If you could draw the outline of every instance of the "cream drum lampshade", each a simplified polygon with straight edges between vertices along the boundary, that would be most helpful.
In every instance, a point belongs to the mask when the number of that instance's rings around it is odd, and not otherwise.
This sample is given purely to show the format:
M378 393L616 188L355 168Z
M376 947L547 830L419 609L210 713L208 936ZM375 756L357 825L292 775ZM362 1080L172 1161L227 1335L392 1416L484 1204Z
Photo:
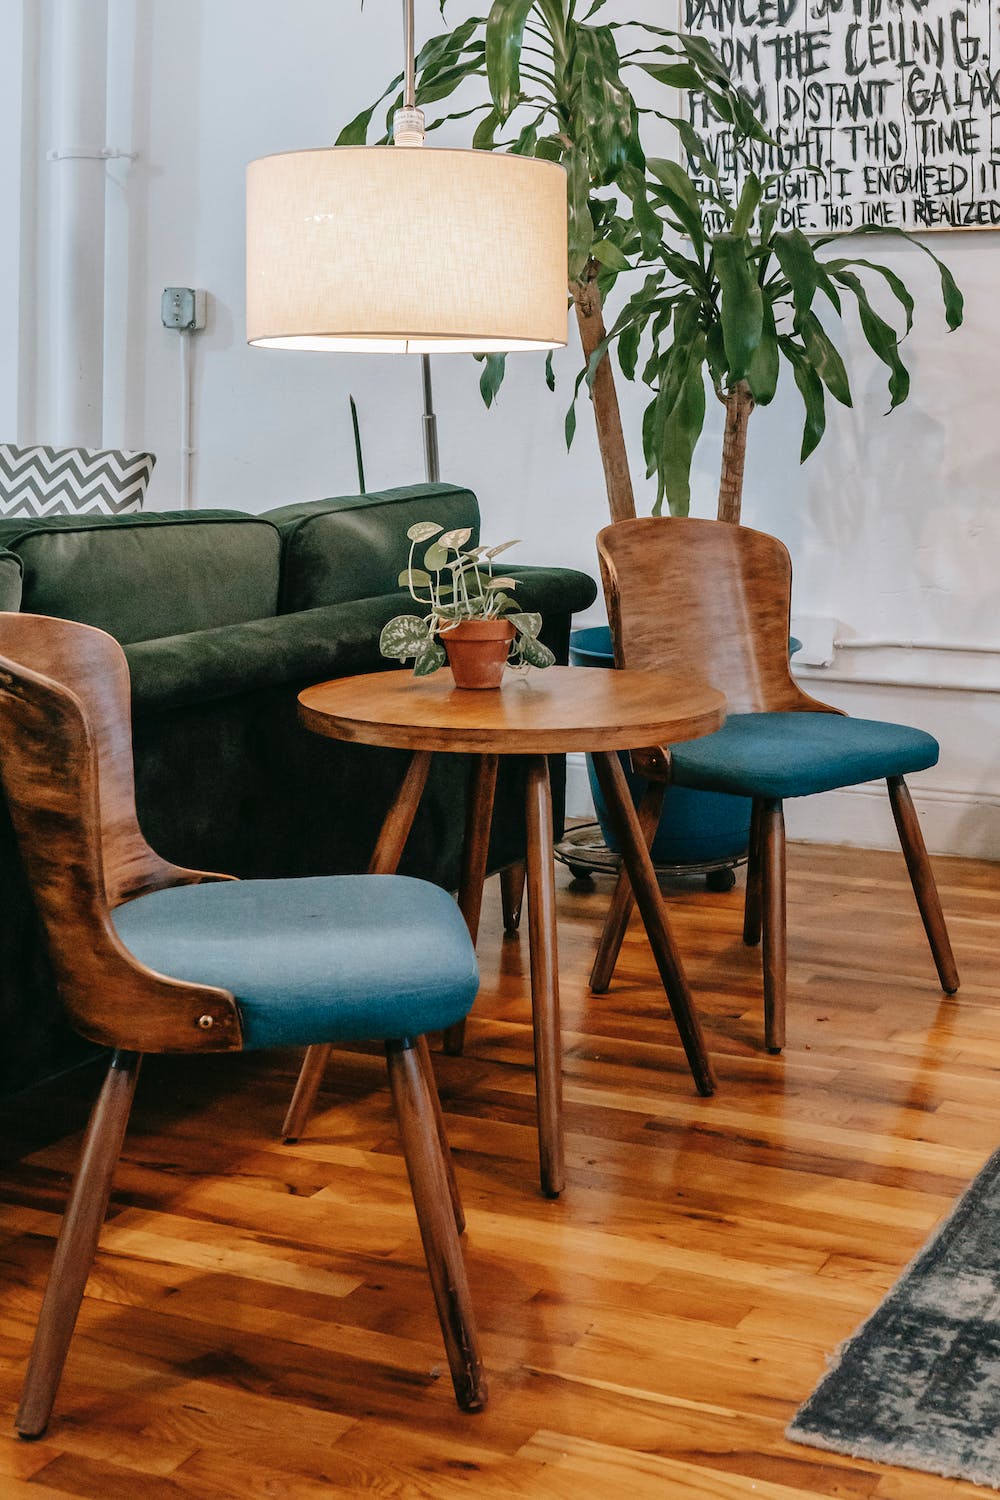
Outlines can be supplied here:
M247 180L247 339L254 345L291 349L434 353L549 349L567 343L567 197L565 170L554 163L477 150L352 146L281 153L251 162Z

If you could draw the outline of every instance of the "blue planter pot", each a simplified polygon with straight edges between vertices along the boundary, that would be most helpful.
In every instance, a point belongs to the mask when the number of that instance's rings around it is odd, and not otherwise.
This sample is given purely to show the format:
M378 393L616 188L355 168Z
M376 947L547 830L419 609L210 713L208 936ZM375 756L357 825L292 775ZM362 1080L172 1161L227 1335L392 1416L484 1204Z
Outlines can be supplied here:
M660 866L699 867L727 864L745 856L748 846L752 803L750 799L680 787L668 787L662 815L652 848L653 861ZM578 629L572 633L569 656L571 664L590 667L614 668L614 659L610 631L606 626ZM607 811L590 755L587 759L590 784L599 823L607 847L614 852L620 852L607 816ZM637 806L648 783L631 772L627 754L621 758L634 802Z

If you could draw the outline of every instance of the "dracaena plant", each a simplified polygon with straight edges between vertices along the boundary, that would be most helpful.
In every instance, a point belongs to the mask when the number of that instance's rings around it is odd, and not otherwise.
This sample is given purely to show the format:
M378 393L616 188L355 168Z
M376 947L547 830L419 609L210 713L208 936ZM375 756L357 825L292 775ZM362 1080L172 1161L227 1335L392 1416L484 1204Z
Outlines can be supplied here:
M585 356L589 359L605 337L602 302L620 273L657 255L664 229L650 194L642 138L647 116L670 117L636 103L629 82L637 77L660 86L667 109L675 107L676 89L698 91L714 114L748 138L767 139L746 94L732 84L707 41L641 22L606 21L603 0L495 0L486 17L471 17L428 41L417 57L416 101L421 107L439 103L467 84L465 107L434 119L428 129L466 117L473 126L472 146L560 162L566 168L568 192L568 290L576 311ZM636 514L611 364L605 360L595 367L591 392L612 517ZM379 106L400 88L397 76L382 96L341 130L338 145L364 144ZM486 356L479 384L489 405L504 376L504 355ZM495 267L499 293L530 267ZM401 94L387 107L385 140ZM553 383L551 360L546 365L547 381Z
M518 586L515 578L495 575L494 564L496 557L518 543L509 541L493 546L467 547L472 534L470 527L446 531L435 522L421 522L410 527L407 533L410 544L408 561L397 582L407 589L415 602L428 608L426 615L400 615L389 621L381 633L379 645L381 655L402 661L414 659L414 676L428 676L446 663L446 653L440 639L465 621L506 619L513 628L509 659L512 665L528 665L543 668L554 664L554 655L538 638L543 622L539 613L522 610L510 591ZM419 567L416 562L417 547L430 542Z
M688 513L691 463L706 416L706 389L709 385L726 408L718 507L719 520L740 520L748 422L755 408L772 402L783 364L789 367L805 408L801 461L810 456L825 434L827 394L847 407L853 404L847 368L823 321L842 318L846 303L853 302L866 343L887 369L890 411L907 399L910 378L899 347L912 325L914 300L901 278L887 266L843 253L845 246L868 234L892 234L919 246L938 266L946 321L952 331L963 322L963 298L948 268L925 246L900 230L870 226L810 240L799 230L778 228L783 186L793 172L759 176L755 166L761 155L737 120L730 133L734 152L741 165L742 188L737 196L722 179L703 140L686 121L678 124L694 177L674 160L648 160L652 198L666 231L654 255L660 264L631 297L590 361L586 378L593 383L610 344L615 343L622 372L632 380L644 351L641 379L654 393L644 413L643 442L648 474L657 477L657 513L665 498L673 514ZM873 283L882 285L897 311L896 326L875 309L868 293Z

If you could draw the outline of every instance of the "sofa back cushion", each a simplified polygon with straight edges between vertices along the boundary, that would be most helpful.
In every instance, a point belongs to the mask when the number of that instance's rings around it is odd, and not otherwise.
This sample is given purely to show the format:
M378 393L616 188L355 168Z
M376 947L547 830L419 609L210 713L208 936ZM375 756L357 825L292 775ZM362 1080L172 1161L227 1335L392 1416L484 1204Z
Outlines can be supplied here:
M17 612L20 608L22 592L22 575L20 559L13 553L0 550L0 612Z
M151 513L118 517L54 517L43 520L0 521L0 544L18 556L23 572L22 610L81 621L104 629L126 644L263 618L277 613L281 544L278 530L265 520L231 511Z
M397 591L399 573L406 567L409 545L406 532L416 521L435 521L446 529L471 527L473 544L478 542L479 512L475 495L467 489L442 482L393 489L363 496L340 497L291 505L267 512L264 517L279 528L282 538L282 578L279 608L282 613L380 596Z

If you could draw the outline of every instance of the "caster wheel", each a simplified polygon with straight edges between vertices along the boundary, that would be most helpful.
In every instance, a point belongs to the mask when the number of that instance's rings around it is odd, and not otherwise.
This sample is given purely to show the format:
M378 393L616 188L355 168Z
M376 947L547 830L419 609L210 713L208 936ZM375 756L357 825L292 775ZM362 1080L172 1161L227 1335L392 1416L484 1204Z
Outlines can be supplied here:
M731 867L709 871L706 875L706 886L709 891L716 892L725 892L734 888L736 881L735 872Z
M572 883L574 889L585 891L589 891L594 889L594 880L589 870L579 867L570 866L570 871L573 878Z

